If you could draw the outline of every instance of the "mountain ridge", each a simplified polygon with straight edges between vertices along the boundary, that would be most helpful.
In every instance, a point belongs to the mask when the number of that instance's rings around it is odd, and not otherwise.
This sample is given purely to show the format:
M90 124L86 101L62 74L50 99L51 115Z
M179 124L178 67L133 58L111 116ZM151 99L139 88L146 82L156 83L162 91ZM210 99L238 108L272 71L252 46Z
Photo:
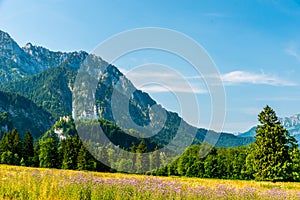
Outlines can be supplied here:
M22 49L9 34L0 30L0 83L20 80L25 77L39 73L48 68L58 66L63 64L64 62L73 57L84 59L87 55L87 53L83 51L65 53L61 52L57 52L51 51L43 47L32 45L31 43L27 43Z
M49 112L57 119L63 115L72 115L72 93L74 89L73 81L76 79L76 74L81 66L96 70L89 70L89 73L100 74L95 94L96 106L96 111L99 116L116 123L126 130L132 128L132 124L129 120L133 120L138 126L133 126L139 131L139 127L149 126L149 129L142 129L144 134L148 135L157 134L149 139L165 144L167 144L180 132L181 139L191 137L192 132L197 133L193 143L201 143L209 131L215 137L221 137L217 145L225 147L247 145L254 139L237 137L231 134L223 133L218 133L204 129L194 127L188 124L176 113L167 111L146 93L135 88L133 84L114 66L106 62L99 57L82 51L73 53L53 52L43 47L37 47L29 43L23 48L14 47L23 54L26 55L26 59L33 60L36 65L33 70L27 72L22 76L18 76L14 79L8 80L2 82L2 90L17 93L28 98ZM115 120L112 111L112 107L111 103L114 91L118 97L115 104L120 106L124 102L129 102L129 116L127 110L121 106L116 108L122 120ZM14 71L8 69L5 73L15 75ZM1 57L6 63L12 58ZM0 45L0 53L5 52L5 48ZM161 124L164 118L166 117L166 124ZM75 99L75 101L84 101L87 99ZM19 66L20 70L25 66ZM60 64L57 66L49 66L54 65ZM118 87L117 93L115 88ZM167 113L164 117L163 113Z
M300 114L294 114L293 116L287 117L280 117L278 118L280 123L289 131L289 133L297 139L298 143L300 142ZM250 130L244 132L237 135L239 137L255 137L256 133L255 131L257 126L253 126L253 127L249 129Z

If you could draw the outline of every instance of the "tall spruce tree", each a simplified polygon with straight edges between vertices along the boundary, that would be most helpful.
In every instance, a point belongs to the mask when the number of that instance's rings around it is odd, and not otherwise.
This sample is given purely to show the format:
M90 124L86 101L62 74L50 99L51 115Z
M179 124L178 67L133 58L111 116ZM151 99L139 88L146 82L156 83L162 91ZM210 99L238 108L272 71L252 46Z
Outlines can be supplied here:
M136 153L137 153L136 158L136 164L135 162L136 167L136 171L137 173L141 173L146 171L149 170L150 163L149 156L147 153L147 147L144 141L141 141L139 145L137 146Z
M254 150L253 152L254 156L254 169L255 173L254 175L255 179L260 180L270 180L274 181L281 180L290 180L292 176L292 163L289 152L290 149L295 147L295 138L289 135L289 133L280 123L278 119L274 110L270 107L266 106L262 112L258 115L258 119L261 124L257 126L255 139L256 138Z
M23 155L23 160L26 165L29 166L31 165L31 161L34 155L34 141L32 136L30 132L28 131L27 130L24 136L24 138L23 153L22 151Z
M41 141L40 140L39 158L39 165L40 167L49 168L56 168L58 165L58 148L57 150L58 141L56 137L51 136L51 137L45 139Z
M82 144L80 149L78 153L77 164L77 169L80 170L94 170L94 159L93 157L83 144Z
M23 155L22 154L22 142L21 140L18 132L17 129L15 129L11 132L12 144L12 152L13 154L17 154L19 156Z
M159 153L158 149L159 150L157 146L154 150L154 151L150 157L150 169L153 170L157 170L159 168L161 163L160 162L160 158Z
M65 144L63 150L62 164L61 168L64 169L76 169L77 167L77 153L79 153L75 151L74 143L73 142L73 138L71 137L67 137L65 141Z
M22 154L22 142L18 133L17 129L12 130L14 131L4 134L2 139L0 143L0 153L2 157L2 158L0 159L5 160L4 164L13 164L18 165L20 161L20 157ZM8 163L7 159L8 160L11 159Z

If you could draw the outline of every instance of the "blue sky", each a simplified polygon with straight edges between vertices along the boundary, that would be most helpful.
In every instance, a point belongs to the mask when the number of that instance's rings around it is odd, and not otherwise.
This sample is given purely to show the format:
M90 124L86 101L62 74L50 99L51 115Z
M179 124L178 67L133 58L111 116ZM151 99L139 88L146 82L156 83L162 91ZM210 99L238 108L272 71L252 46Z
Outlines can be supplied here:
M172 29L184 33L195 40L204 47L214 61L220 72L225 84L227 109L224 131L245 131L257 122L257 114L267 104L274 108L279 116L290 116L300 112L300 89L299 85L300 65L300 0L283 0L215 1L143 1L88 1L84 2L57 0L42 1L0 0L0 29L7 32L22 46L29 42L55 50L65 51L84 50L90 52L102 41L115 34L129 29L145 27L160 27ZM188 65L174 56L152 51L140 52L127 55L115 63L125 72L137 65L149 62L157 62L170 65L180 72L192 73L192 71L187 71ZM171 110L180 112L180 108L173 95L156 87L145 88L155 99L165 107ZM201 126L208 127L210 116L209 93L199 92L197 96L200 102L201 116ZM205 91L202 79L194 79L190 81L201 91Z

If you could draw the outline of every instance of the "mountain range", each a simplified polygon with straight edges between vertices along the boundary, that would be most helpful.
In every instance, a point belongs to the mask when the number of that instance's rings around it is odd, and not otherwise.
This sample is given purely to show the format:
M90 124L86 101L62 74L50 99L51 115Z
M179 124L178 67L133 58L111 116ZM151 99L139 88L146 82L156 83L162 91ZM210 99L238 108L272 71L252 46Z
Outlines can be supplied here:
M0 112L8 112L12 119L12 124L22 131L27 130L34 132L35 139L41 136L57 120L62 116L72 115L72 91L76 90L74 83L78 70L83 62L88 60L90 64L98 67L101 71L95 94L95 99L96 105L95 109L96 115L110 121L115 122L125 130L133 129L148 136L150 140L162 144L168 144L179 132L182 138L192 137L193 133L197 133L192 143L201 143L208 133L213 137L220 137L215 146L230 147L246 145L254 141L253 135L244 133L243 135L236 136L229 133L217 133L213 131L194 127L185 122L177 113L167 111L146 93L136 89L132 83L114 66L109 64L99 57L82 51L78 52L54 52L42 47L36 46L29 43L22 48L6 33L0 30L0 86L1 94L8 98L23 98L15 104L11 101L9 106L5 106L7 102L2 102L3 108L0 107ZM112 107L112 97L114 89L118 85L116 105L122 105L121 103L129 99L129 116L127 113L126 107L120 106L116 108L122 120L114 119ZM289 121L286 119L283 123L290 124L291 128L295 126L294 121ZM138 126L133 126L131 122L132 119ZM139 130L140 126L149 128ZM166 118L165 124L160 123ZM160 130L156 135L152 134ZM22 104L23 101L28 103Z
M299 144L300 138L300 114L295 114L294 116L288 117L279 118L280 123L288 130L290 134L296 138ZM243 133L238 134L239 137L254 137L256 133L255 131L256 127L255 125L254 127L253 127L247 131Z

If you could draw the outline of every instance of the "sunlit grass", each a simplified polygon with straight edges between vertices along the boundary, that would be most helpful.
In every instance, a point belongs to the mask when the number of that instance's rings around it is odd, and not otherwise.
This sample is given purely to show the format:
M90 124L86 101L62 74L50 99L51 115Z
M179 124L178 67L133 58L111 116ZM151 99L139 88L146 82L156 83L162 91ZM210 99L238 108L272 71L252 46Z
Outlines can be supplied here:
M116 173L106 173L86 172L66 170L48 169L19 167L4 165L0 165L0 199L58 199L114 199L175 199L300 199L300 183L276 182L278 183L249 181L205 179L178 177L158 177L138 175L132 175Z

